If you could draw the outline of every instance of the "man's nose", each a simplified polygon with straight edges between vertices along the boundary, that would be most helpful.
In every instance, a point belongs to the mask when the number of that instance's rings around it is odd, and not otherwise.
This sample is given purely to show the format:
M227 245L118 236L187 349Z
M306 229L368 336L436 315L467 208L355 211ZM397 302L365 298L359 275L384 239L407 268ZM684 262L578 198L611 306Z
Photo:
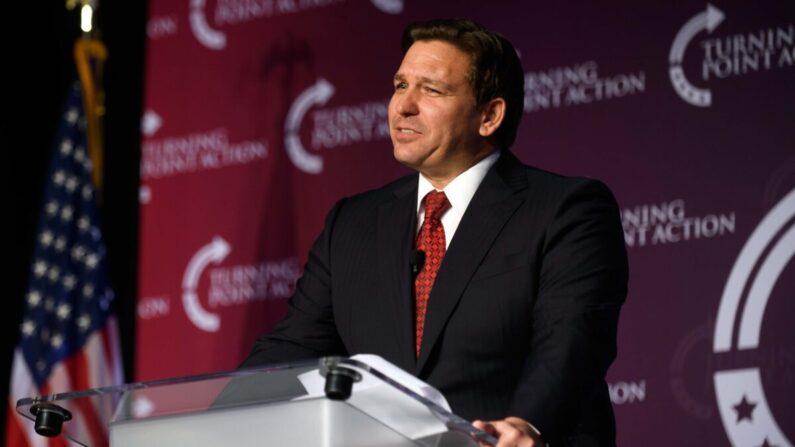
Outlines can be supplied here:
M418 112L418 104L416 95L416 91L412 89L409 89L396 94L396 111L400 114L405 116L416 115Z

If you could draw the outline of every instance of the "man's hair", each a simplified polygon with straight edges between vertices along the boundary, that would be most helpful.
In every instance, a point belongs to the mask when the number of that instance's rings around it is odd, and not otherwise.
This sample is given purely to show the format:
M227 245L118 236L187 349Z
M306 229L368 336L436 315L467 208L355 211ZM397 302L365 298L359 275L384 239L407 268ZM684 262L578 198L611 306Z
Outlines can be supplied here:
M506 103L506 114L500 126L492 136L492 141L498 147L508 148L513 144L524 107L524 74L516 51L510 42L500 34L487 30L482 26L466 19L443 19L412 23L404 30L402 38L402 50L404 55L416 41L443 41L451 44L469 55L471 59L471 67L467 77L473 90L478 108L495 98L503 98Z

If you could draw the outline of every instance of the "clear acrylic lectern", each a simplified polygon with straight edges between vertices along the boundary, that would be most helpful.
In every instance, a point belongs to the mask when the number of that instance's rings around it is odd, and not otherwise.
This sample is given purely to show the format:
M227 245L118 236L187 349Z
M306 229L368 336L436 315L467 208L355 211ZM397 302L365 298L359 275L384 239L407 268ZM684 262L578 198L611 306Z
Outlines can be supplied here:
M150 382L132 384L22 399L17 402L17 411L34 424L36 432L43 436L65 436L79 445L120 447L161 446L213 447L218 446L402 446L477 446L479 441L493 445L496 440L446 409L414 383L408 385L355 358L327 357L316 360Z

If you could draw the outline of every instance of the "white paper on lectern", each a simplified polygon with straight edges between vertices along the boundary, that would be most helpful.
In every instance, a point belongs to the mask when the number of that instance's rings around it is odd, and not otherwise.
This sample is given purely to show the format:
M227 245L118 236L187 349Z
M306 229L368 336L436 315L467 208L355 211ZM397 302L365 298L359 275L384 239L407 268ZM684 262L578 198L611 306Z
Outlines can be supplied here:
M431 410L424 405L405 394L393 386L365 373L362 380L354 384L353 390L348 402L359 408L366 409L369 414L412 440L441 433L447 431L446 425L437 419ZM449 411L450 407L443 395L433 387L377 355L369 354L359 354L349 358L366 364L409 389ZM313 370L297 376L309 395L297 399L303 399L324 396L325 378L320 375L318 370Z

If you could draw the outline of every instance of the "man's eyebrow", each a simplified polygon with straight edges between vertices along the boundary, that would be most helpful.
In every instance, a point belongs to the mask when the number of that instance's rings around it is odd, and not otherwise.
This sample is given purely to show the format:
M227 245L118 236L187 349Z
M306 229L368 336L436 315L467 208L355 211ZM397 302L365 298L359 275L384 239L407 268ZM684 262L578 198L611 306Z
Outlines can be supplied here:
M419 84L426 84L443 87L443 88L451 90L454 89L452 85L447 83L440 80L427 77L419 77ZM405 76L400 73L396 73L393 78L394 81L406 81Z

